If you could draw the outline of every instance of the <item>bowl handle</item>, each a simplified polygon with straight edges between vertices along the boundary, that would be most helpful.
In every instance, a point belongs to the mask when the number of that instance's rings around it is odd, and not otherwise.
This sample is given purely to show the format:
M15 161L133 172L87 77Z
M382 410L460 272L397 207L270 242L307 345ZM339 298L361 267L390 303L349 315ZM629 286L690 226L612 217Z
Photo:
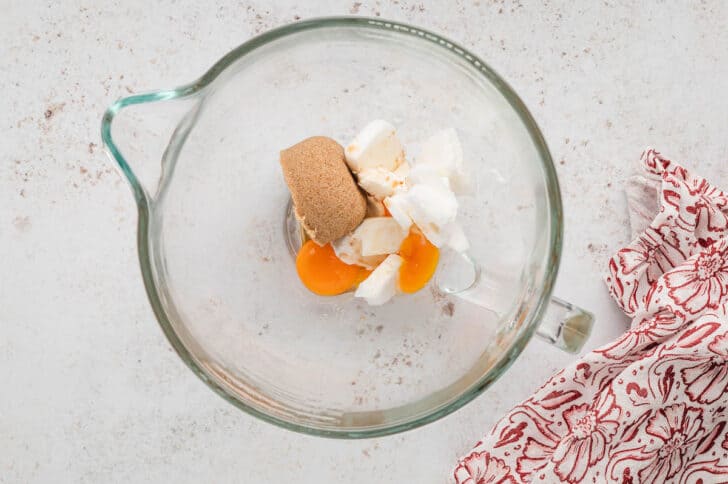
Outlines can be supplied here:
M513 294L521 290L519 284L511 278L507 272L483 271L475 261L468 255L451 252L444 257L438 270L435 283L440 291L468 302L482 307L502 317L513 313ZM590 335L594 319L591 313L556 297L550 297L542 314L540 323L535 333L544 340L569 353L578 353Z
M170 171L178 153L199 111L200 102L197 96L190 96L196 91L189 86L176 89L129 96L118 100L107 109L103 116L101 126L101 136L106 152L119 168L131 187L138 205L151 203L157 196L163 187L166 174Z
M556 297L551 297L536 333L542 339L569 353L578 353L588 339L592 329L594 320L593 314Z

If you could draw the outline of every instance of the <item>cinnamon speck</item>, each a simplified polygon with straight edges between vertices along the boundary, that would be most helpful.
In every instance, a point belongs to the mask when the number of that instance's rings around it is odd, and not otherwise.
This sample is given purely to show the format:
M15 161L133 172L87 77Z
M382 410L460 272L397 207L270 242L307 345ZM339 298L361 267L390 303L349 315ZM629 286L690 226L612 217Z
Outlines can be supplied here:
M27 232L30 228L31 224L30 223L30 218L27 216L18 216L14 218L13 224L18 231L22 233Z
M44 117L46 120L50 120L51 118L55 116L56 113L62 111L65 106L66 102L61 102L63 103L55 103L48 106L47 107L44 113Z
M96 143L90 142L88 145L88 150L89 154L93 154L96 147L97 146Z
M361 6L361 2L355 2L350 9L350 13L355 14L359 12Z
M445 315L449 317L452 317L454 313L455 309L455 305L452 301L448 301L447 303L442 306L442 311L443 315Z

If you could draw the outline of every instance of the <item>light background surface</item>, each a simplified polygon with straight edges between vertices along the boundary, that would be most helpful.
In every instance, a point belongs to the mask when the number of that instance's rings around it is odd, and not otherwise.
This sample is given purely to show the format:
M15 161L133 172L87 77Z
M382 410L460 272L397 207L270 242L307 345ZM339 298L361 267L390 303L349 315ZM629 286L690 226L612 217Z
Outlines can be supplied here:
M728 188L728 2L584 2L398 1L354 2L281 0L276 2L79 1L51 2L0 0L0 389L0 482L176 482L436 483L446 481L456 460L506 411L573 358L535 340L505 376L467 408L424 428L392 437L361 441L334 441L294 434L252 419L211 392L176 357L157 326L140 279L135 243L136 215L131 193L99 146L99 122L106 105L129 93L175 86L195 78L229 50L261 31L302 18L348 13L402 20L442 33L476 52L508 80L532 111L552 151L562 188L566 221L564 254L556 294L592 310L598 319L588 349L608 341L623 331L628 323L611 302L600 278L609 254L629 239L626 206L620 186L647 144Z

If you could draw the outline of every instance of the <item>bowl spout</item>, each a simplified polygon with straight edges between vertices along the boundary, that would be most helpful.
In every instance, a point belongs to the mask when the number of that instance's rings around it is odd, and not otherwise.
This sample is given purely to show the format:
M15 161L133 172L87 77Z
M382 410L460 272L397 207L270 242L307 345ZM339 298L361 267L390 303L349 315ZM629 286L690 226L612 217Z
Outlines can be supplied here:
M187 87L130 96L118 100L104 112L101 127L101 138L107 154L119 168L131 187L138 204L153 202L161 193L173 167L174 162L199 111L200 101L192 89Z

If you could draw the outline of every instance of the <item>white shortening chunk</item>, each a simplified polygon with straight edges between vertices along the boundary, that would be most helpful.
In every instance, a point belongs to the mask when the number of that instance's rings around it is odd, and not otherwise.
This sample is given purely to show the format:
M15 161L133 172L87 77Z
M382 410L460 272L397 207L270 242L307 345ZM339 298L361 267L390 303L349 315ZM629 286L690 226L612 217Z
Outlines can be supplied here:
M374 217L365 219L354 232L353 236L361 241L361 252L362 256L370 256L396 253L407 234L393 218L389 217Z
M412 220L420 229L428 240L437 247L443 246L449 240L448 227L454 222L457 215L458 203L454 195L451 191L425 184L413 186L407 194L408 213Z
M413 222L409 214L409 210L408 197L407 193L399 193L384 199L384 204L394 220L398 223L403 230L408 231Z
M410 165L406 162L408 161L403 161L394 171L393 173L403 179L406 179L409 174L410 170Z
M446 245L457 252L464 253L468 251L470 247L469 242L463 230L462 226L457 222L453 222L448 228L449 237Z
M404 160L404 152L401 144L397 137L395 128L385 120L375 120L368 124L345 149L345 156L347 164L353 172L358 173L370 169L379 167L393 172Z
M397 284L399 269L402 263L402 258L396 254L392 254L387 257L358 287L355 293L355 297L364 298L368 304L375 306L384 304L395 295L397 288Z
M434 167L424 164L415 164L410 170L408 177L409 185L420 185L424 184L444 190L451 191L449 178L440 174Z
M331 243L337 257L344 262L351 265L358 265L370 270L374 269L378 265L386 258L386 255L370 256L363 256L361 240L356 237L351 233Z
M404 186L405 182L405 178L381 167L371 168L361 171L358 175L358 184L369 194L379 200L383 199L394 194L397 189Z
M467 175L463 161L463 151L456 130L451 128L440 131L434 134L423 143L419 154L416 159L418 165L426 165L432 168L442 177L448 178L453 190L457 193L469 193L472 189L472 182Z
M428 138L422 145L419 154L416 159L418 164L424 164L433 168L442 176L448 177L455 173L462 171L463 159L463 152L456 131L452 128L448 128L437 132Z

